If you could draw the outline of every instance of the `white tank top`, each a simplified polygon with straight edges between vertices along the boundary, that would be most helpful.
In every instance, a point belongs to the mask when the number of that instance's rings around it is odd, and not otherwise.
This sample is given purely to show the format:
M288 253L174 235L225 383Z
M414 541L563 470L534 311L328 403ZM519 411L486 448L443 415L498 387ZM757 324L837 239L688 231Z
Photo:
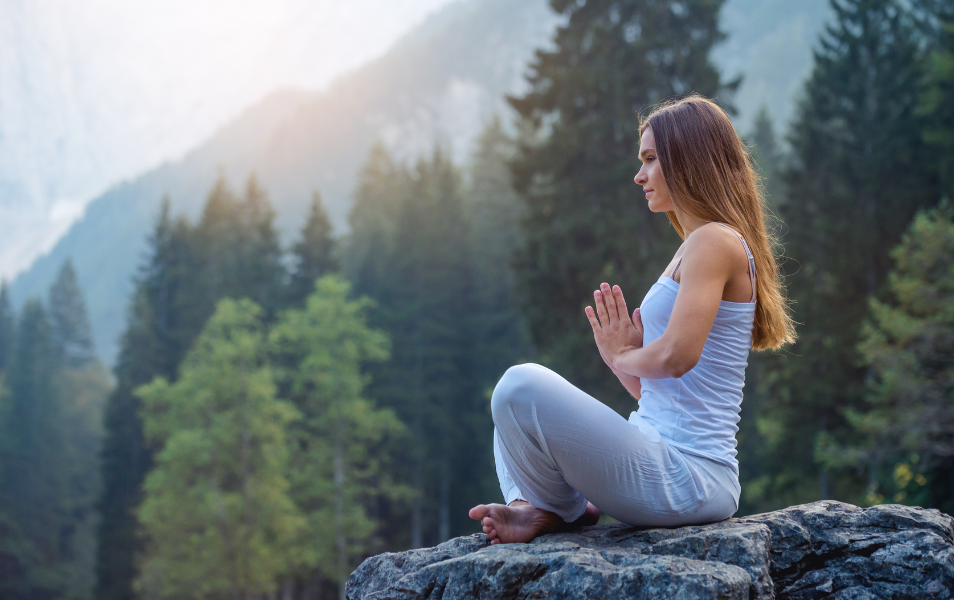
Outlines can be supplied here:
M753 292L752 301L745 303L722 301L698 363L680 378L641 379L641 395L638 411L632 413L629 420L637 424L640 419L652 425L671 445L684 452L710 459L729 466L738 476L736 441L743 391L745 370L751 345L755 311L755 273L754 260L744 239L736 232L749 258L749 271ZM671 277L663 276L653 285L642 301L640 314L644 328L644 346L660 337L667 328L679 287Z

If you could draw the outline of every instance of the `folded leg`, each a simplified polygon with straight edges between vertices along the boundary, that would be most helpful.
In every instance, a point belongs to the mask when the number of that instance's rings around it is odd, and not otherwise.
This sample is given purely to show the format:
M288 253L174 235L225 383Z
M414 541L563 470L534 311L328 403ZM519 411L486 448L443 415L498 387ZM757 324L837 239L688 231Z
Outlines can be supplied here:
M519 497L570 522L582 516L588 500L617 520L640 526L674 526L723 520L736 511L736 500L719 477L710 472L711 461L687 455L672 447L648 424L634 425L554 372L539 365L526 364L510 368L495 388L492 399L492 409L495 426L495 452L501 484L507 503Z

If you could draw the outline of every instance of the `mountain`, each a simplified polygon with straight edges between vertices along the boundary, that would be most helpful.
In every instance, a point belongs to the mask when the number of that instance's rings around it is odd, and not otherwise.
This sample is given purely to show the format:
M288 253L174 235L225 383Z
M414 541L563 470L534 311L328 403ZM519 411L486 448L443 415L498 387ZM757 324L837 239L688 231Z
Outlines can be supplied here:
M145 242L162 197L168 194L174 210L195 219L219 172L237 189L253 171L271 196L286 242L296 236L314 189L322 192L331 218L340 231L346 221L354 175L375 139L382 139L398 156L410 159L439 141L459 159L464 157L486 120L504 109L503 95L520 90L525 66L536 48L546 45L557 20L544 1L468 0L453 3L426 19L382 57L335 81L323 92L282 91L270 95L216 133L208 141L178 161L164 164L136 179L120 183L90 203L85 213L47 255L41 257L10 285L15 304L35 295L43 295L64 259L71 257L88 304L98 354L112 362L126 317L125 308L133 288L131 279L143 255Z
M374 140L380 139L403 160L412 160L439 141L459 161L464 161L484 123L496 112L507 112L503 97L523 90L523 76L535 49L547 46L558 20L544 0L456 0L428 18L394 46L386 55L338 79L322 92L279 91L263 99L180 160L164 164L138 178L118 184L88 205L86 212L48 254L40 258L11 284L12 299L19 304L32 295L43 295L65 258L72 258L89 307L98 353L109 363L114 358L134 275L161 199L168 194L174 210L195 219L218 173L239 189L252 171L270 194L278 214L278 224L286 243L297 235L313 190L320 190L338 233L344 232L355 175ZM728 0L722 17L729 38L713 57L728 73L748 75L736 99L742 131L762 102L768 105L779 124L791 113L792 97L811 65L811 45L827 13L822 0L793 3L782 0Z
M131 3L112 0L44 0L40 1L0 0L0 221L5 227L0 240L0 276L12 277L27 268L41 254L50 250L92 200L119 180L143 174L165 160L182 157L267 93L287 86L322 90L332 79L384 54L402 34L449 0L430 0L319 2L312 0L140 0Z

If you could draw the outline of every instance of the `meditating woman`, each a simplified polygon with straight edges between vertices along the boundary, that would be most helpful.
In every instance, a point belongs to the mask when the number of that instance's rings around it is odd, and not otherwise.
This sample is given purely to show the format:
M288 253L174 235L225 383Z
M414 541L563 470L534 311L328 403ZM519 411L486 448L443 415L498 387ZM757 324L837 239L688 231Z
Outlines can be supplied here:
M585 308L601 357L639 404L628 420L547 368L530 363L509 368L497 385L491 399L495 430L494 447L498 476L506 504L479 505L469 511L492 543L524 542L568 524L594 524L602 511L628 525L668 527L713 522L731 517L737 511L740 492L736 440L748 350L773 349L794 341L795 333L781 285L772 240L765 223L764 202L749 155L725 113L713 102L696 95L660 107L641 122L639 158L643 165L635 177L652 212L665 212L684 243L630 318L621 288L603 283L594 293L594 307Z

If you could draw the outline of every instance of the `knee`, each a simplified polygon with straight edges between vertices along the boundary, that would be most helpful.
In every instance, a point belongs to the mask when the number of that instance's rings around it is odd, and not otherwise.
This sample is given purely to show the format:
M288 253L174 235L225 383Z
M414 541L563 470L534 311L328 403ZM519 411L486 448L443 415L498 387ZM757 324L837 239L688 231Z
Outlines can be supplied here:
M500 417L506 414L510 414L519 406L533 402L536 396L533 390L535 379L539 378L542 367L532 363L527 363L510 367L500 379L494 389L491 400L491 409L495 422Z

